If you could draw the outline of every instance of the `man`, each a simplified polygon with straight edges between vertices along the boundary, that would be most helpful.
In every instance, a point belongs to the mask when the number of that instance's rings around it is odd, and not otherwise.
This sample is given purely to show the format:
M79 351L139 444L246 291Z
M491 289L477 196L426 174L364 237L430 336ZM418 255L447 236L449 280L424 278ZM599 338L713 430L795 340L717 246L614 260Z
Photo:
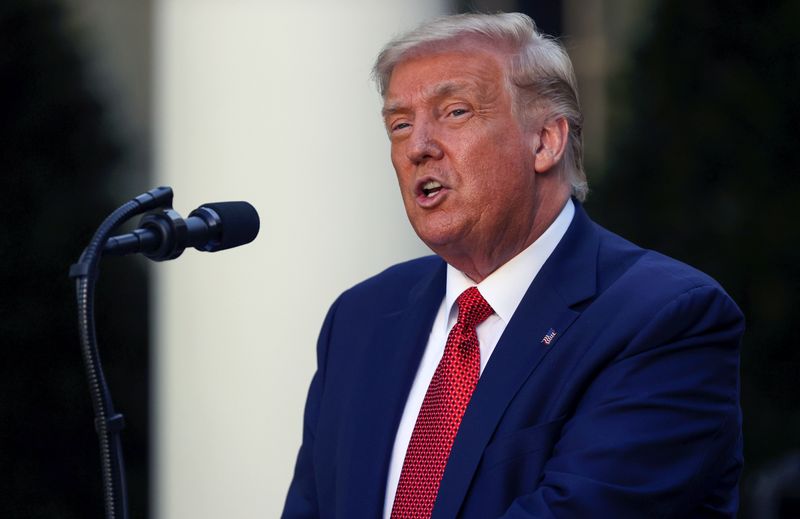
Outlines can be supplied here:
M307 400L302 444L283 517L359 518L626 517L734 517L737 505L737 482L741 464L741 415L738 402L738 345L744 325L740 311L714 280L684 264L632 245L591 222L580 205L587 191L582 167L581 120L571 62L558 43L538 33L529 17L519 14L452 16L430 22L386 45L375 66L392 157L408 217L420 238L437 254L393 267L343 293L328 313L318 343L318 367Z

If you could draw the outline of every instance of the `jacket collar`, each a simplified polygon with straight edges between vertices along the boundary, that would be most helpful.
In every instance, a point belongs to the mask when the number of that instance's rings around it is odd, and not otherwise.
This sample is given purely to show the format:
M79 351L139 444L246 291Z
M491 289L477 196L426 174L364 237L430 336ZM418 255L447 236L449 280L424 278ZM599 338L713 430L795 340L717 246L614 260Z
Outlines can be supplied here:
M461 424L440 487L432 518L451 518L457 516L486 446L511 399L581 312L575 306L595 294L599 237L594 224L575 200L575 214L568 230L528 289L483 372ZM337 475L350 481L342 486L347 489L337 507L338 517L357 517L382 513L388 467L398 425L436 314L445 292L446 264L442 260L410 290L407 307L384 317L372 340L364 365L367 374L363 388L364 404L348 426L353 432L347 464ZM546 346L541 340L552 331L557 333Z
M484 451L507 407L520 388L536 371L542 360L557 344L580 313L578 304L594 296L596 291L597 261L599 238L595 226L576 201L576 212L570 227L527 291L501 338L480 379L463 418L444 473L432 518L451 518L457 516Z
M446 263L434 260L434 268L410 290L407 304L400 310L385 316L375 328L375 334L370 341L370 348L359 371L365 373L365 381L358 391L363 397L359 408L347 425L352 431L352 443L344 450L348 468L336 476L347 480L342 487L346 493L337 504L337 517L369 517L382 515L389 463L396 433L410 388L426 345L435 316L445 292Z

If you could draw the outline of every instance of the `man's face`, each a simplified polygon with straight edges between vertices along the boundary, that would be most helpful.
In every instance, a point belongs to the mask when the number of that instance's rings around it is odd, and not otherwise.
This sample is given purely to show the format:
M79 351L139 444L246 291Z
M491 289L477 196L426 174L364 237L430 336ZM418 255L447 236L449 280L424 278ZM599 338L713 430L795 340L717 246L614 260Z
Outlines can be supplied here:
M527 244L536 210L534 159L535 135L523 128L512 113L513 100L504 77L505 58L498 52L486 50L474 45L462 50L449 50L407 58L396 66L391 75L384 103L384 120L391 142L391 156L409 219L417 234L433 250L448 259L448 255L467 256L521 251Z

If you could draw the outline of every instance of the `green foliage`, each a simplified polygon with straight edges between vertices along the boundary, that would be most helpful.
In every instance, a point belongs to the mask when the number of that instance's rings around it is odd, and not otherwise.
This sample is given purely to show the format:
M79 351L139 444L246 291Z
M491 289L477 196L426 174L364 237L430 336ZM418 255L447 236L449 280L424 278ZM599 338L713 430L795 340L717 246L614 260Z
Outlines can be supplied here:
M800 3L793 0L767 2L718 0L699 2L661 1L654 14L651 33L645 34L613 89L611 109L614 115L609 131L609 158L589 204L594 215L606 225L635 242L674 256L711 274L720 281L745 312L748 326L742 349L742 365L746 471L750 473L789 450L800 448L800 230L795 206L800 198L800 95L800 40L797 27L800 20Z

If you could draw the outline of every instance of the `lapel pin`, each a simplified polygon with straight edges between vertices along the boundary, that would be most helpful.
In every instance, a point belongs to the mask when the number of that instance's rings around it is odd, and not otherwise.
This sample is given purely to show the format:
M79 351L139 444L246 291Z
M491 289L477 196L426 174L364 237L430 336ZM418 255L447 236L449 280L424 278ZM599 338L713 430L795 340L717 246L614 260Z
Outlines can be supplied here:
M556 337L557 333L553 328L550 328L545 336L542 338L541 343L546 345L550 345L553 339Z

